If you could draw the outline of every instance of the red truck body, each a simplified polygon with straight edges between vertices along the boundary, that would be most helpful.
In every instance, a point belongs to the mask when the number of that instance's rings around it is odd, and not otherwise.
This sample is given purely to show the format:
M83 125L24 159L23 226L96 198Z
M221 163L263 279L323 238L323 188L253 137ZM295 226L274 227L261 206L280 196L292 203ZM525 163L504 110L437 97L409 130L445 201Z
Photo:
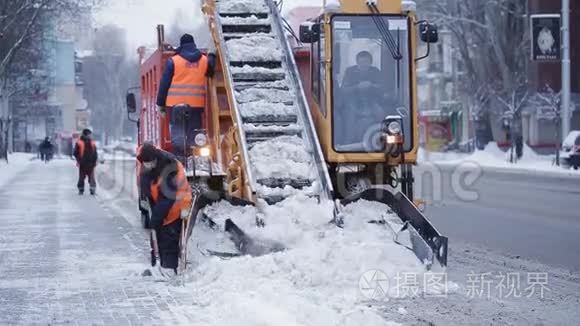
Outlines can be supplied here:
M141 59L140 70L141 108L139 113L140 123L138 142L140 146L145 141L150 141L161 148L172 153L170 129L169 123L170 119L170 109L164 118L158 110L156 103L160 81L168 59L175 55L175 51L164 49L158 49L146 59L144 59L142 50L140 50ZM207 107L209 106L210 99L208 96L206 107L203 116L203 128L206 130L209 124L208 120L209 116Z

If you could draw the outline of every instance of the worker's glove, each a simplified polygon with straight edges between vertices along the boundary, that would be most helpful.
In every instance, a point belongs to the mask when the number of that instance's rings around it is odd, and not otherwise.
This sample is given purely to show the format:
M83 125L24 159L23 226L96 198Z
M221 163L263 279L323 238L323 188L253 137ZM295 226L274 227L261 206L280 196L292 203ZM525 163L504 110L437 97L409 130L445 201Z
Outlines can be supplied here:
M166 107L164 106L157 106L158 110L158 112L162 115L160 116L165 117L166 113Z
M148 211L150 211L151 210L150 205L148 200L140 200L140 206L144 209Z
M150 220L152 217L152 209L148 200L141 200L140 203L141 207L146 211L149 216Z
M189 209L182 209L181 212L181 216L180 214L181 219L186 220L190 219L189 218Z

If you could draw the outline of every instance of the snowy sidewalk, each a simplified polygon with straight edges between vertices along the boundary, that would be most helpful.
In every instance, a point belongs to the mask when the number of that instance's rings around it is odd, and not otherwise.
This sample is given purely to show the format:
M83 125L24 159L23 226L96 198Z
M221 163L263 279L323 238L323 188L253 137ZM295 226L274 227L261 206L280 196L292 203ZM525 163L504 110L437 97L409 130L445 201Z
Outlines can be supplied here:
M563 177L580 178L580 171L578 171L557 166L553 163L555 155L539 155L527 146L524 147L524 154L521 160L514 164L509 162L509 154L499 149L496 143L489 143L484 150L478 150L471 154L450 152L443 153L437 152L430 152L420 148L418 156L418 160L420 164L424 164L429 163L437 165L452 166L460 166L464 169L469 169L480 168L487 171L533 175L551 177Z
M143 278L139 274L148 266L146 237L142 230L133 226L107 207L103 199L87 196L78 196L76 192L76 170L73 162L68 160L55 160L46 165L38 161L33 161L26 167L26 171L15 172L6 185L0 189L0 218L4 219L0 226L0 325L56 324L89 325L127 325L174 324L179 321L171 311L182 305L191 305L192 298L184 289Z
M26 169L27 167L32 161L36 157L34 154L26 153L15 153L9 155L8 159L8 163L2 159L0 161L0 188L9 181L20 172Z

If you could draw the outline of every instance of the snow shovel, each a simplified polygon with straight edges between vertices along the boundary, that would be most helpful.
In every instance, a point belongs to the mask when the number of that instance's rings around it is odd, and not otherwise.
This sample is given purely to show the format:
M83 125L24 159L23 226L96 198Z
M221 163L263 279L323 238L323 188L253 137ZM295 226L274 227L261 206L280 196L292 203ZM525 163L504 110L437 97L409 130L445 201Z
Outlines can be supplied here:
M158 244L157 237L155 229L151 228L153 229L150 229L150 242L152 250L151 251L151 267L155 267L158 260L160 261ZM150 201L146 199L141 201L141 206L147 210L148 214L149 217L153 216L152 215L151 207L149 202Z
M151 253L151 263L152 267L155 267L158 260L160 261L158 243L155 229L151 229L151 244L152 248Z
M191 234L196 222L196 215L199 210L195 209L198 196L198 193L194 192L193 197L192 203L189 209L182 211L181 220L182 218L182 226L180 240L180 255L179 274L184 274L187 268L187 245Z

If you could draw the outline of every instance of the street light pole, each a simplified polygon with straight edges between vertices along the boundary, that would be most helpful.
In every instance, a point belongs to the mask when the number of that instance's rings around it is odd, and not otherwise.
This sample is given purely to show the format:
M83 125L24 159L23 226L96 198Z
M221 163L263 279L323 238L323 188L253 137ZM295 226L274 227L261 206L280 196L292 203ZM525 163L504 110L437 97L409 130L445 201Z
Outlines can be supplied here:
M562 140L566 138L570 130L570 101L571 103L570 94L571 67L570 54L570 7L569 0L562 0L562 65L561 63L562 71L562 91L561 95L562 97L561 101L562 135Z

